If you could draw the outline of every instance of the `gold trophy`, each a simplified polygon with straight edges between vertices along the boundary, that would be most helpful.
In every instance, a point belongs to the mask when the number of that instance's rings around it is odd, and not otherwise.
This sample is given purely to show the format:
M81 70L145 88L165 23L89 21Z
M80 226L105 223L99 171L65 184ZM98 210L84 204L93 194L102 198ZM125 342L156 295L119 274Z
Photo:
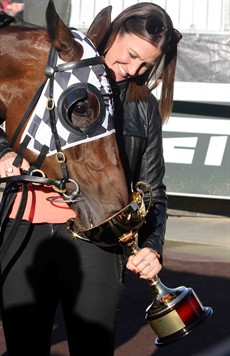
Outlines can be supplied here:
M213 310L209 307L204 307L195 293L192 288L187 288L183 286L173 289L167 288L160 280L157 276L148 280L148 281L153 290L153 302L147 307L145 317L151 327L157 336L155 343L158 346L163 346L174 342L187 335L192 331L196 329L201 322L212 315ZM150 197L149 207L151 206L152 194L151 188L143 182L136 183L136 191L132 196L133 200L129 205L112 217L100 225L84 231L74 231L74 220L72 219L67 222L67 228L73 238L88 238L97 244L103 246L118 244L129 250L131 254L135 254L139 251L138 242L138 231L144 222L149 209L146 209L144 202L144 191L139 187L143 186L149 191Z
M212 315L212 309L209 307L203 307L199 299L192 288L187 288L183 286L173 289L166 287L157 276L148 280L148 281L153 290L153 301L147 308L145 317L151 327L157 336L155 343L158 346L163 346L174 342L187 335L192 331L195 330L198 325L208 317ZM136 254L139 249L137 245L137 240L135 236L127 235L120 238L120 243L130 248L131 254Z

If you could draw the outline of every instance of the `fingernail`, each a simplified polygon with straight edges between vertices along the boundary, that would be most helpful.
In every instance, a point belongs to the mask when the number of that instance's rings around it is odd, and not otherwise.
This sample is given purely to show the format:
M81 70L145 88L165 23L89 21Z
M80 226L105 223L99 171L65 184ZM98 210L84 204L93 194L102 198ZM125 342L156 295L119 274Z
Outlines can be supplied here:
M131 271L135 274L137 274L137 270L135 269L134 269Z

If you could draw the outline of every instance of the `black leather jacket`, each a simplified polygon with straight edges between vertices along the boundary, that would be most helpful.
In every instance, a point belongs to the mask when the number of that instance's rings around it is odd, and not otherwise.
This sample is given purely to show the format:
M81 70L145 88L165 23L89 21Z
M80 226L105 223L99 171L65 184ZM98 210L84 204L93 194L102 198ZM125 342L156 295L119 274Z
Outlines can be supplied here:
M143 181L151 186L153 199L152 205L146 218L146 222L139 231L139 245L142 247L150 247L162 254L165 233L167 214L167 199L166 188L163 182L165 171L162 142L162 124L157 105L156 98L151 94L149 94L147 101L131 102L126 103L126 98L128 91L126 82L119 84L115 90L115 117L117 136L121 156L126 174L128 185L133 184L133 188L138 181ZM149 202L149 194L146 194L146 202L147 206Z
M165 171L164 165L162 143L162 126L155 97L150 93L147 102L135 102L125 103L125 98L127 91L127 83L119 85L118 92L115 93L115 104L116 102L116 95L120 102L115 105L116 111L116 121L117 137L121 156L126 174L128 185L135 187L135 183L139 181L143 181L152 187L153 201L152 206L147 216L146 223L142 227L139 233L139 244L143 247L150 247L158 251L162 256L162 250L164 242L166 219L167 198L165 186L163 183L163 179ZM0 157L11 150L8 143L4 130L0 129ZM150 195L146 194L146 204L148 205Z

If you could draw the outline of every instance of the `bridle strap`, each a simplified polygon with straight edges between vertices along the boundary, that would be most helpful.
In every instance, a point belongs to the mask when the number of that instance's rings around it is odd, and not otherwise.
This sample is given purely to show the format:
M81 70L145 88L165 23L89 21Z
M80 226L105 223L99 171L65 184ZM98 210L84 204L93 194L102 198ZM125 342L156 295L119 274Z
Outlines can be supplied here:
M46 156L49 151L49 147L47 145L43 145L40 150L40 152L37 158L36 157L36 161L30 166L29 171L30 172L31 172L35 169L41 168L40 167L42 164Z
M60 71L58 72L68 71L66 70L80 69L86 67L102 64L105 64L105 60L103 56L98 56L96 57L88 58L77 61L69 62L57 65L56 67L53 67L54 71L56 72Z
M16 183L23 183L23 182L40 184L51 185L59 189L63 190L65 181L64 178L60 179L53 179L45 177L33 175L33 170L32 172L27 171L23 171L24 174L20 175L6 177L0 178L0 183L11 183L9 182ZM30 175L28 175L28 172L29 172ZM36 169L35 172L36 174Z
M21 163L23 158L23 154L27 146L30 141L31 138L27 135L26 136L23 141L20 145L17 155L14 160L12 164L13 166L18 167Z
M25 183L23 183L22 186L22 194L20 203L19 208L18 210L12 226L8 235L4 242L0 248L0 264L10 246L17 232L23 216L25 209L27 201L28 191L27 187ZM4 273L0 274L3 275L3 274Z
M47 78L46 78L34 96L22 119L19 124L10 141L9 146L13 148L16 140L25 123L32 111L40 96L45 85L46 84Z
M53 97L54 85L54 73L49 79L49 96L47 104L47 108L49 112L51 129L54 139L56 150L57 151L56 156L57 160L60 165L63 175L63 177L66 182L69 180L65 157L63 152L62 151L60 140L57 130L56 124L55 109L55 105ZM49 58L48 66L52 66L57 60L57 52L55 48L51 47Z

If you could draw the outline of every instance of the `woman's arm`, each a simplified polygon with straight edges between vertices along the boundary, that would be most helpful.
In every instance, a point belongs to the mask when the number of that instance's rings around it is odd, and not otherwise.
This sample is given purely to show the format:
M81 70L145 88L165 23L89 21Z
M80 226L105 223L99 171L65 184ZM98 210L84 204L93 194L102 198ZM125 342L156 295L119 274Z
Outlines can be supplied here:
M152 193L152 204L146 217L146 221L139 231L139 245L141 249L136 256L130 256L127 265L127 269L136 270L141 274L142 278L148 279L153 277L158 274L162 267L162 259L167 213L167 199L166 188L163 182L165 171L162 141L162 125L157 106L156 98L151 94L149 97L148 103L144 102L133 105L129 105L129 114L126 113L127 127L126 135L130 129L131 130L125 139L126 143L126 150L130 164L130 169L134 185L137 181L142 181L151 187ZM148 206L150 201L150 195L147 189L145 197L146 206ZM146 260L150 265L144 265Z

